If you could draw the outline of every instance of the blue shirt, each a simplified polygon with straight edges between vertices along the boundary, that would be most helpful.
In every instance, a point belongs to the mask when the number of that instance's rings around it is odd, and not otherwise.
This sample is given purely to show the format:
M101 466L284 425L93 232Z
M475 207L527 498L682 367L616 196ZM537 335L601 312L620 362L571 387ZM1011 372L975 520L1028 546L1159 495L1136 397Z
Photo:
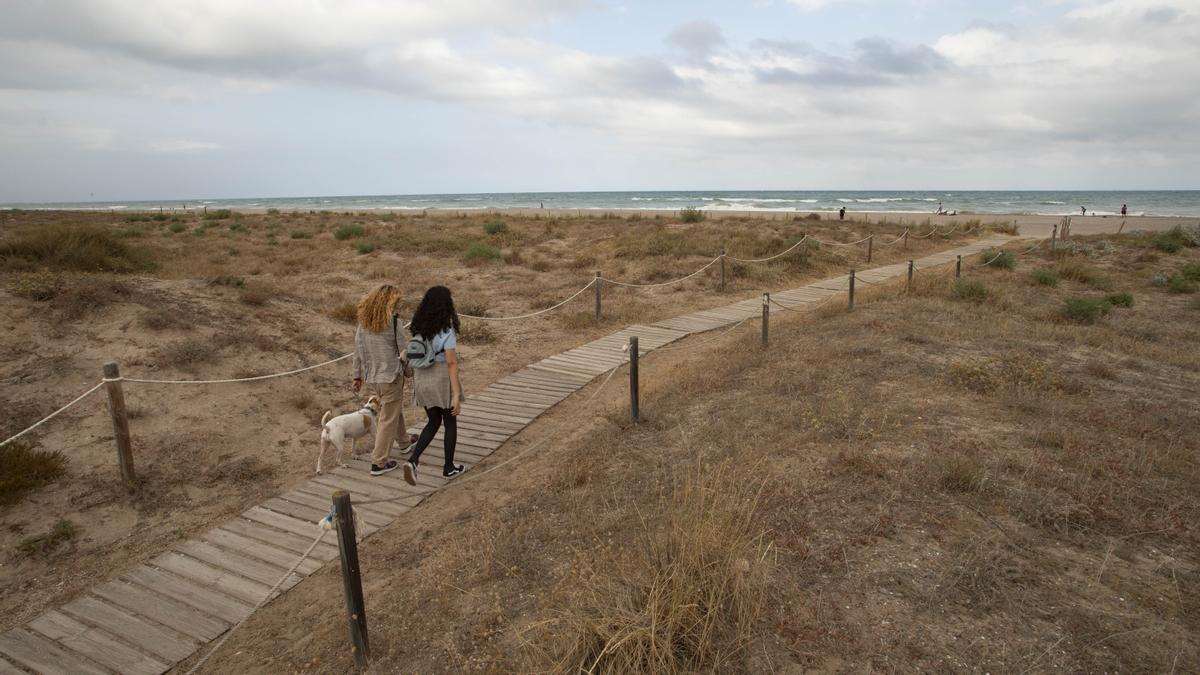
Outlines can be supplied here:
M435 362L446 362L444 350L456 349L456 334L453 328L448 328L435 336L431 341L432 350L435 354Z

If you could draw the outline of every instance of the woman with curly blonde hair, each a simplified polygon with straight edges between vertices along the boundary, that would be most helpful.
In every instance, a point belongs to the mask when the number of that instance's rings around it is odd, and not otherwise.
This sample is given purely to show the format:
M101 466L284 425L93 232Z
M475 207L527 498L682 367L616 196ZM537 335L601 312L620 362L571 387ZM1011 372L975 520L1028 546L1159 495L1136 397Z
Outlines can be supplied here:
M368 395L379 396L382 403L371 461L371 475L378 476L398 468L398 463L388 457L393 442L406 429L403 414L403 389L406 375L411 375L404 351L408 341L404 325L398 319L398 305L401 295L398 288L384 284L372 291L358 303L354 354L352 364L354 392L360 392L365 379Z

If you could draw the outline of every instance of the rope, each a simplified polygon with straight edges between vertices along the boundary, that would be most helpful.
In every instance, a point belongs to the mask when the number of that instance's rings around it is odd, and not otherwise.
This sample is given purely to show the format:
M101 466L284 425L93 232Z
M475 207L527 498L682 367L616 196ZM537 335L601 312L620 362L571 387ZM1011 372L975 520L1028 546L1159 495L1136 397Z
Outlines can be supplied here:
M918 239L922 239L932 237L937 231L937 227L932 225L931 230L928 234L924 235L912 235L912 238Z
M594 278L593 280L571 296L551 307L524 315L504 317L491 317L477 316L466 314L458 314L461 317L487 321L507 321L525 319L537 316L557 309L565 305L573 300L597 282Z
M646 288L667 286L687 280L696 276L703 272L713 265L720 261L721 257L719 255L708 263L694 272L686 276L673 280L659 283L639 284L622 282L605 278L602 278L604 282L620 286L627 287Z
M104 385L104 380L97 384L64 406L20 432L0 443L0 448L32 431L46 422L52 419L69 408L78 403Z
M900 235L890 242L879 244L882 246L890 246L895 244L901 241L909 231L909 228L906 228L904 232Z
M187 675L192 675L208 661L223 645L257 610L261 608L282 585L308 557L324 537L327 531L323 527L312 543L296 562L275 584L263 598L259 601L248 615L229 629L207 654L203 657L187 671Z
M103 382L114 381L122 381L149 384L219 384L257 381L288 376L320 368L349 358L354 355L352 353L343 355L319 364L284 372L258 376L244 378L209 380L162 380L121 377L115 378L105 378Z
M807 240L810 236L806 235L795 244L782 252L768 257L756 259L742 259L726 255L725 257L730 260L741 263L757 263L766 262L783 256L793 251Z

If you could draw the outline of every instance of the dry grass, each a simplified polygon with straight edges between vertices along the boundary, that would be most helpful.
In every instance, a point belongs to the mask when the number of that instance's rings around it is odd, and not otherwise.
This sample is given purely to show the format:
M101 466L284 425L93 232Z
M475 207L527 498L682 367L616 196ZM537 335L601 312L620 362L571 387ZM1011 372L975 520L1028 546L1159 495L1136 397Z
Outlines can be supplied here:
M22 438L0 448L0 505L16 504L25 494L49 484L61 477L65 471L66 459L62 452L39 450Z
M130 272L152 269L154 265L147 251L130 246L118 239L112 230L89 224L52 223L35 228L27 228L0 244L0 257L10 269L34 269L45 268L55 271L110 272Z

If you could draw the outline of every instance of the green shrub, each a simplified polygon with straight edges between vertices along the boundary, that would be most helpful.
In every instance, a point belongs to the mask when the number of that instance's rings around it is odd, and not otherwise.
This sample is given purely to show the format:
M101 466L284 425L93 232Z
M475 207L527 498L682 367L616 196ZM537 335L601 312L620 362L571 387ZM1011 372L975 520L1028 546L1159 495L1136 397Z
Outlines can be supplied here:
M181 222L173 222L168 226L168 230L173 233L179 233L185 231L187 226Z
M167 221L170 217L163 213L159 213L152 216L152 220L159 222Z
M116 238L111 231L99 227L82 225L47 225L22 235L0 245L0 261L13 268L87 271L92 272L128 272L152 269L154 265L147 252L130 246Z
M277 208L271 207L273 208L268 208L266 212L269 215L279 215L281 211Z
M1197 246L1197 242L1192 233L1185 232L1181 226L1175 226L1170 230L1160 233L1154 237L1152 243L1155 248L1167 253L1174 253L1185 247Z
M214 210L205 212L202 217L206 220L217 220L228 219L234 217L234 213L229 209L216 209Z
M705 219L706 215L704 211L696 207L684 207L680 212L680 218L682 222L689 223L694 223L703 221Z
M1105 302L1115 307L1126 307L1126 308L1134 306L1134 297L1129 293L1111 293L1104 297Z
M18 546L18 550L25 555L29 556L40 555L46 555L52 552L62 544L75 538L80 528L67 519L59 519L48 533L23 540Z
M312 237L311 233L304 231L298 230L294 230L289 233L290 238L295 239L308 239Z
M340 241L363 236L365 232L364 228L359 224L354 224L350 225L345 225L337 229L334 234L334 238Z
M1194 263L1187 265L1180 271L1180 275L1184 278L1190 281L1200 281L1200 263Z
M1041 268L1034 271L1032 276L1036 284L1055 287L1059 284L1059 275L1055 270L1047 268Z
M1007 270L1011 270L1015 268L1016 264L1016 258L1011 252L994 249L987 249L980 254L980 262L990 267Z
M147 222L151 220L150 216L146 214L132 214L124 218L125 222Z
M1105 301L1093 298L1073 298L1065 303L1060 311L1064 318L1079 323L1094 324L1109 313L1110 305Z
M228 227L230 231L237 233L244 233L249 232L247 228L244 224L237 222L233 222L235 223L230 223Z
M960 279L955 281L954 290L956 295L961 299L977 302L982 302L987 296L988 292L982 283L977 281L969 281Z
M471 244L465 253L465 257L468 261L479 260L498 260L501 256L501 252L497 247L483 243L477 242Z
M359 254L367 254L373 252L376 248L376 244L369 242L362 242L357 245L357 250Z
M484 224L483 227L484 231L489 235L494 235L508 232L509 229L506 223L502 221L496 221Z
M241 277L229 275L220 275L209 279L208 283L211 285L231 287L239 288L244 286L245 280Z
M59 452L53 452L34 449L32 444L28 443L22 438L0 448L0 505L8 505L17 503L25 493L53 482L65 472L66 458Z
M1200 285L1186 278L1181 274L1175 274L1170 276L1167 282L1167 290L1172 293L1195 293Z

